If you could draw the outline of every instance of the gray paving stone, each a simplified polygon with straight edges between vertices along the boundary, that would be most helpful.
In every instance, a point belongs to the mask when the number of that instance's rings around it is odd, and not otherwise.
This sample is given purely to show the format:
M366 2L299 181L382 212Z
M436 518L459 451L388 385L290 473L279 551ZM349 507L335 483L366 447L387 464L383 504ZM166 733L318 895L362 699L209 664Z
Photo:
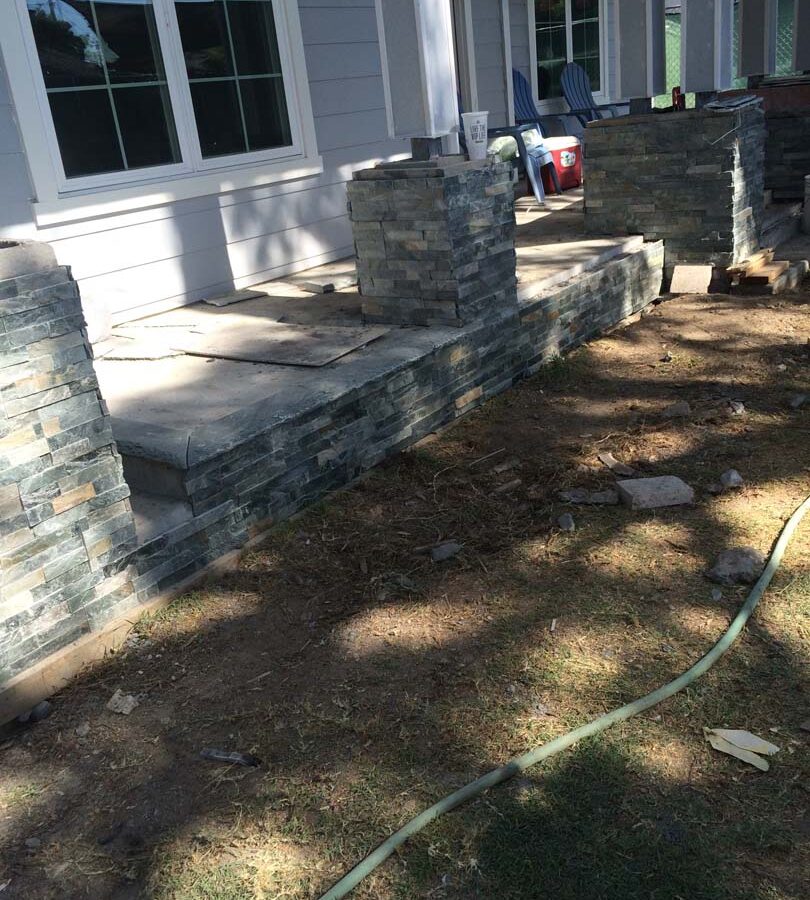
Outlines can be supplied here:
M634 510L642 510L689 504L694 501L694 490L680 478L676 476L661 476L657 477L621 480L617 482L618 495L623 504Z

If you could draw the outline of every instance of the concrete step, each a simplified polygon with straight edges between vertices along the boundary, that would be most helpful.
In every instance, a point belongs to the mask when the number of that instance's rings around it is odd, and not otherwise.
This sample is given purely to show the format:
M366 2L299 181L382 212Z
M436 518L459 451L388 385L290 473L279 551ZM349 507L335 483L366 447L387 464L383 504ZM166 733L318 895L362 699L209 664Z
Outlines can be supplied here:
M776 248L798 234L801 226L802 202L780 202L772 204L766 208L763 223L761 238L761 246L768 248Z

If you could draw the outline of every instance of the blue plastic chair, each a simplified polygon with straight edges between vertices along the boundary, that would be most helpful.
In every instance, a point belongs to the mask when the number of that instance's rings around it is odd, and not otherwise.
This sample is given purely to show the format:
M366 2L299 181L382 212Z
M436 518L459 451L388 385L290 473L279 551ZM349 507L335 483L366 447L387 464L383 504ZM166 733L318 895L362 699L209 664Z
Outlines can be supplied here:
M557 195L562 193L558 176L552 155L542 144L536 146L528 147L525 142L524 133L533 130L538 130L542 138L545 136L540 123L527 123L488 129L488 137L492 139L503 136L513 137L517 146L518 155L523 169L526 173L531 189L538 204L545 205L545 193L542 182L541 169L546 166L551 166L550 172ZM466 151L466 145L464 139L463 127L460 120L459 125L459 137L462 148ZM460 95L458 101L459 114L463 111Z
M517 124L523 124L532 123L537 125L542 136L546 136L542 123L533 98L530 84L520 71L513 68L512 72L515 120Z
M578 63L570 62L563 68L560 81L564 97L570 109L571 114L576 116L584 126L591 121L607 117L620 117L622 113L618 106L609 104L599 105L595 103L588 75Z

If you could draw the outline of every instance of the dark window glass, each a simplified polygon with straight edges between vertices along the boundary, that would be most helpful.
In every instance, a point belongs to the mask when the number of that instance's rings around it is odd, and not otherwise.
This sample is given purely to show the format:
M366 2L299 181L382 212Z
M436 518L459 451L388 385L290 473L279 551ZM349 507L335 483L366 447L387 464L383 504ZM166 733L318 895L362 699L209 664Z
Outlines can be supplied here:
M197 0L197 2L179 2L175 4L187 73L190 79L202 77L213 77L233 74L232 59L229 49L228 30L224 4L219 0Z
M207 158L246 152L245 137L241 117L236 83L233 79L197 82L191 85L192 98L203 158Z
M562 96L560 77L564 67L569 59L581 65L589 76L592 90L596 92L601 87L599 32L599 0L535 0L535 16L538 83L538 99L542 100ZM571 33L571 46L569 46L566 19L566 3L570 11Z
M47 88L104 84L104 56L108 51L94 29L90 3L77 0L63 0L53 3L42 0L28 0L29 14L45 82Z
M170 100L166 86L140 86L114 91L114 98L120 129L129 168L140 168L162 164L179 159L179 154L174 133L168 130L167 121L170 117Z
M195 116L203 157L207 158L286 146L292 142L271 0L175 0L187 73L191 87Z
M239 84L244 110L248 141L248 149L253 151L287 145L291 143L283 86L280 78L241 80Z
M237 73L241 75L262 74L281 74L281 66L271 3L260 0L228 0L227 5L233 43Z
M69 178L179 162L180 157L151 0L26 0L65 172Z
M63 91L49 94L49 102L65 171L70 177L118 171L125 167L113 117L109 94L105 91Z

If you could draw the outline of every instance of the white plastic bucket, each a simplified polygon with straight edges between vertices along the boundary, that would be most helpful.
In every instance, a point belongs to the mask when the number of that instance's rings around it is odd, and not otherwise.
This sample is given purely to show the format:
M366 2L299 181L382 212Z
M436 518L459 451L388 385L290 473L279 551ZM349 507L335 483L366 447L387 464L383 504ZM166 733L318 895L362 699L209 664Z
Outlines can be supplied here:
M487 129L488 111L477 111L476 112L462 113L462 120L469 160L481 160L486 159L487 151Z

